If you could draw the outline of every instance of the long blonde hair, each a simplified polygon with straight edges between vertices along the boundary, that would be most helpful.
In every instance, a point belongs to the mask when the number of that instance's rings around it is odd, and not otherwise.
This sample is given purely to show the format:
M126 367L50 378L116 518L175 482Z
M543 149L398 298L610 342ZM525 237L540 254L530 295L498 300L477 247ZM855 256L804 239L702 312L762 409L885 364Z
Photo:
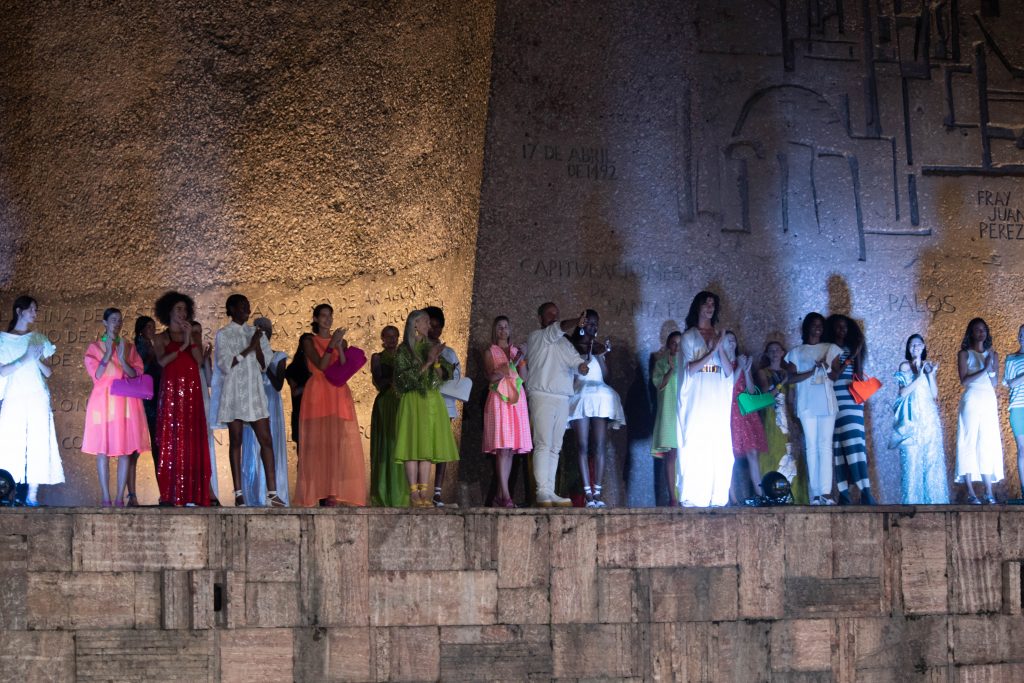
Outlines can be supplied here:
M406 321L404 334L402 343L407 346L414 356L416 355L416 342L415 323L419 318L427 316L426 312L422 310L414 310L409 313Z

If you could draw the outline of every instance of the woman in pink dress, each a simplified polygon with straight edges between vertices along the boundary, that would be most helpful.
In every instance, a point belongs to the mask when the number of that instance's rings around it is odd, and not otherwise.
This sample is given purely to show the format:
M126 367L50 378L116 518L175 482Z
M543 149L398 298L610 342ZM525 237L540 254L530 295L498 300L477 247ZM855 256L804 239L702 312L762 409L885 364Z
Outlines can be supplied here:
M161 505L209 506L211 467L203 388L200 377L200 367L204 359L200 328L191 324L194 314L194 303L190 297L174 291L164 294L155 304L156 317L168 328L154 338L154 351L162 370L158 403L157 436L160 452L158 477Z
M110 507L112 499L109 490L108 458L117 458L117 489L113 501L115 507L123 507L122 499L133 457L150 451L150 435L141 398L129 398L111 393L111 387L117 379L139 377L143 372L143 362L132 343L120 336L123 318L121 310L109 307L102 315L106 334L88 346L84 359L84 365L94 385L87 404L84 432L81 451L95 455L103 506ZM134 489L129 488L129 495L134 499Z
M744 459L747 463L754 496L762 496L759 455L768 451L767 439L761 419L756 411L743 416L739 409L738 396L749 388L753 391L759 391L751 375L752 357L745 355L736 356L737 348L737 340L733 332L727 331L723 340L723 346L730 355L736 358L734 375L735 379L733 393L731 423L732 445L737 464ZM735 502L740 502L747 496L737 495L734 490Z
M499 316L493 321L491 337L492 344L483 354L485 370L490 384L484 411L483 452L494 454L495 475L499 486L498 496L494 500L493 507L515 508L508 486L514 455L531 451L533 447L531 438L527 400L523 386L526 363L521 349L511 343L511 326L507 317Z

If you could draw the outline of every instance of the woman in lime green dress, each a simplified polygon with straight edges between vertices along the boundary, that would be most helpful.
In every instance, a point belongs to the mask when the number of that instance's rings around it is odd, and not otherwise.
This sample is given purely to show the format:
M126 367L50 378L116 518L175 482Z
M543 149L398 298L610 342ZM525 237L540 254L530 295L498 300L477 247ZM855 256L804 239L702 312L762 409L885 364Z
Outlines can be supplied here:
M678 441L677 431L678 409L678 374L676 370L676 359L680 349L681 334L678 330L668 334L663 354L656 362L651 376L653 385L657 390L657 409L652 439L652 456L664 460L665 468L665 479L668 485L670 505L675 508L678 504L676 492L676 465Z
M409 491L403 464L395 461L396 421L400 397L394 385L395 358L399 340L399 330L389 324L381 331L382 351L372 354L370 361L373 383L378 392L372 408L370 444L371 463L370 484L371 505L375 506L392 507L407 507L409 503Z
M403 463L409 485L410 499L412 507L433 507L427 492L433 463L458 461L458 452L451 429L447 408L439 390L441 384L453 376L453 367L440 357L445 345L428 340L429 318L424 311L417 310L410 313L405 326L405 335L395 357L395 387L401 396L398 407L394 461Z
M766 346L761 361L761 367L758 371L756 381L761 390L776 396L776 404L763 410L762 417L768 445L768 452L759 454L760 471L764 473L778 471L780 463L785 456L790 455L796 467L796 475L790 481L793 504L808 505L806 481L803 458L792 458L790 441L788 432L792 423L787 407L788 390L791 385L787 384L788 374L781 364L786 352L779 342L769 342ZM777 411L781 408L785 412L780 416Z

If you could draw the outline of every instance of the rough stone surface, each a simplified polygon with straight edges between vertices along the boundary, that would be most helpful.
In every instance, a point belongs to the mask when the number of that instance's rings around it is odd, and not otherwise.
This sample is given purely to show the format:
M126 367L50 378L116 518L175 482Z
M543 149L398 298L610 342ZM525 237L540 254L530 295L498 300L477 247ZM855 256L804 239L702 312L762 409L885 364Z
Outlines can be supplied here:
M292 354L315 304L328 301L335 309L335 326L349 328L349 340L369 352L378 349L381 326L402 325L409 311L432 303L444 307L448 320L447 341L464 357L471 295L494 23L494 0L345 4L322 0L295 5L239 4L217 0L202 5L175 0L158 6L120 1L93 5L8 3L0 23L0 188L0 288L5 328L13 297L28 290L41 302L38 325L58 346L51 385L67 484L41 491L44 503L98 503L94 461L79 452L90 381L81 364L86 345L101 334L101 311L112 304L124 309L126 333L162 291L172 287L193 295L207 341L225 321L222 302L235 290L248 294L255 314L275 321L274 347ZM373 391L367 373L352 384L359 420L368 438ZM231 500L225 432L217 436L220 499ZM157 502L152 470L143 457L138 484L143 502Z
M800 321L808 311L849 314L864 327L869 351L865 370L884 384L866 407L870 471L874 493L887 503L900 501L899 450L889 448L896 371L909 334L922 332L941 367L938 377L948 468L953 473L959 387L956 359L968 320L984 316L1001 357L1016 350L1020 312L1014 301L1024 282L1024 187L1019 136L1024 110L1002 94L1021 90L1023 5L1018 2L855 2L712 0L567 4L526 0L497 3L470 342L470 358L478 363L496 315L508 315L518 341L535 329L537 305L554 300L567 318L590 306L600 313L599 337L613 340L607 364L610 384L626 402L628 428L612 433L604 484L613 500L637 506L666 501L661 469L649 456L655 401L649 381L651 362L671 330L682 328L693 296L706 288L722 295L721 326L736 332L741 350L758 357L769 339L790 347L800 342ZM1006 479L996 487L997 496L1020 496L1013 435L1002 418ZM466 407L464 449L479 444L482 400ZM476 462L481 496L488 488L490 462ZM575 460L575 445L567 438L566 452Z
M199 510L183 515L154 508L99 515L89 511L60 513L52 541L66 550L103 542L91 555L130 558L137 564L112 571L80 561L56 572L52 555L34 551L24 530L45 525L51 511L0 511L0 680L41 681L177 680L470 681L544 680L709 681L1013 681L1024 664L1020 550L1011 529L1024 524L1024 510L1010 507L997 512L964 506L939 508L790 508L695 510L518 511L454 510L433 513L349 510L266 511ZM138 529L158 529L167 520L188 520L191 529L246 528L250 533L205 534L193 568L181 569L174 534L153 533L146 553L137 552ZM420 543L434 569L382 569L399 562L399 542ZM486 563L482 537L496 544ZM168 558L169 568L154 571L154 558ZM433 525L417 539L414 525ZM641 545L627 553L627 538ZM444 559L433 545L451 550Z

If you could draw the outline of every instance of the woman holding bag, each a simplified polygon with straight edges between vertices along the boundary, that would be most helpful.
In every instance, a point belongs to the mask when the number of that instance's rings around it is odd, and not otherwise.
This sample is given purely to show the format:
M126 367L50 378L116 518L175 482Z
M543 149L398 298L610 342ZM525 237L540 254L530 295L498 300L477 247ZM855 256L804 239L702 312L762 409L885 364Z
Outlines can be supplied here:
M333 308L324 302L313 309L312 335L303 336L302 347L310 374L304 390L299 421L298 470L294 506L317 506L321 500L328 508L340 505L366 506L366 478L362 444L351 391L347 385L336 386L326 379L325 372L332 363L345 364L345 329L331 330L333 323Z
M832 379L838 371L841 349L831 343L821 342L826 320L818 312L811 312L806 315L802 323L802 344L790 349L783 359L787 362L788 383L795 386L796 398L796 410L804 435L810 505L834 505L831 494L833 484L832 453L832 439L837 410L837 403Z
M757 412L749 412L744 415L740 408L740 394L759 392L751 373L752 357L738 354L736 335L731 331L727 331L723 343L726 352L734 358L734 373L733 398L731 410L731 428L733 453L738 465L741 460L746 461L754 497L763 495L761 488L760 454L767 452L768 446L763 425ZM741 502L747 497L734 490L736 502Z
M863 335L857 323L846 315L834 314L827 319L823 338L825 342L834 344L841 349L838 373L833 376L838 409L833 434L833 453L836 481L840 505L851 505L850 486L855 485L860 491L860 503L873 506L876 502L871 492L868 468L863 403L856 402L851 392L851 385L855 377L863 375L863 360L866 354L866 349Z
M145 410L142 400L144 391L125 391L123 380L150 377L143 374L144 364L133 344L120 336L123 320L122 312L116 308L108 308L103 312L104 336L88 345L83 364L94 384L87 405L81 451L95 455L103 507L123 507L122 496L127 484L129 501L135 500L134 484L128 477L132 460L140 454L151 452L151 443ZM114 498L109 493L108 458L117 458L117 489ZM149 396L152 397L152 380L149 379Z
M508 317L498 316L492 324L491 345L483 354L484 365L490 386L484 409L483 452L493 454L495 475L498 485L498 494L493 503L494 508L515 508L508 486L514 455L529 452L533 449L530 430L528 409L522 375L526 370L526 362L522 350L511 342L511 327Z

